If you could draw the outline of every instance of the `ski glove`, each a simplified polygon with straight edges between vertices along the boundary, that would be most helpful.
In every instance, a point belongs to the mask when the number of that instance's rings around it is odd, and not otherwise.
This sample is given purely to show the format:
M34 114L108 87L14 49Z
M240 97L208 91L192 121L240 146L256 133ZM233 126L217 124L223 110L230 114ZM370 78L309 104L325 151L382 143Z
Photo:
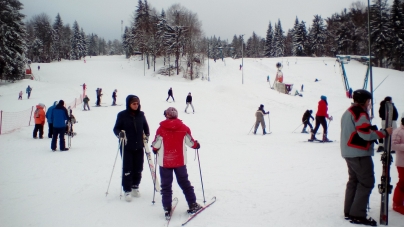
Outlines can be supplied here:
M119 132L119 138L125 138L125 132L121 132L123 131Z
M196 139L195 142L197 144L193 145L196 147L193 149L200 149L200 144Z
M332 121L333 119L332 115L331 117L330 115L329 120Z
M152 150L154 154L157 154L159 149L153 148Z

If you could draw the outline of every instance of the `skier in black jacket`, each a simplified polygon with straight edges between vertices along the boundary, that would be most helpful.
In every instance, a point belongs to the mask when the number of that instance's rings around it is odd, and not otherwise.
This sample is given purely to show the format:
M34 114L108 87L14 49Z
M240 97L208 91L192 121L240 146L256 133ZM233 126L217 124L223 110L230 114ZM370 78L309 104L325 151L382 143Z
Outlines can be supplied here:
M397 124L396 122L398 118L398 112L396 108L392 102L392 98L390 96L386 96L384 100L380 102L379 115L379 116L382 120L381 124L381 128L386 128L385 125L385 118L386 120L385 111L385 105L386 101L388 101L392 103L393 107L393 115L392 128L395 129L397 128ZM383 139L379 139L379 145L377 151L378 152L383 152L384 150L384 141Z
M150 134L149 131L149 127L143 111L141 111L140 100L136 95L129 95L126 99L126 109L118 113L115 125L113 129L114 134L118 137L124 137L120 130L124 130L126 134L127 142L124 147L124 154L120 153L123 157L123 173L122 186L125 193L125 200L129 202L132 200L131 196L138 197L140 196L139 190L139 186L142 176L144 158L144 154L143 150L144 146L143 134L145 134L147 141Z
M187 97L186 98L186 105L187 105L185 109L186 114L187 112L187 110L189 106L190 104L191 106L194 114L194 111L195 113L194 108L192 102L192 97L191 92L189 92Z
M170 89L168 91L168 96L166 100L167 102L170 97L171 97L175 103L175 100L173 96L172 86L171 88L170 86Z
M314 120L313 116L310 114L312 114L312 110L306 110L306 111L303 116L302 118L302 122L304 125L303 129L301 133L309 133L306 131L306 127L309 126L311 130L312 131L313 131L313 127L310 122L310 118Z

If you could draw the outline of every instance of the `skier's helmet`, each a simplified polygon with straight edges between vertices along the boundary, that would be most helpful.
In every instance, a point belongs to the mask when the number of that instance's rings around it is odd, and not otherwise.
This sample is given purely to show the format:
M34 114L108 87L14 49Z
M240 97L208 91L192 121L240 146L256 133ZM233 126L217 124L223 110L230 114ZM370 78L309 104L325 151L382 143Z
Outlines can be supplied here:
M372 94L368 91L363 89L360 89L353 92L353 98L354 102L361 104L365 104L365 103L367 100L372 98Z
M276 66L278 69L282 67L282 65L279 61L277 64L276 62Z

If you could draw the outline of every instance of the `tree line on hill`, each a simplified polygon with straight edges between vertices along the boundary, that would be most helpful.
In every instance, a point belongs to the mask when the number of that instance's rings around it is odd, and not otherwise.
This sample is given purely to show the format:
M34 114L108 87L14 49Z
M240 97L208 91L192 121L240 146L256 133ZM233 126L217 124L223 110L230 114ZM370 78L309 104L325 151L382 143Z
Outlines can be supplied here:
M125 54L127 58L138 54L147 64L149 70L152 65L155 71L155 62L157 57L164 57L164 66L158 73L170 75L183 70L187 78L193 79L197 77L200 65L204 63L205 56L215 59L227 57L239 58L244 57L254 58L294 56L334 56L338 54L355 55L368 55L368 7L359 1L352 3L349 9L345 9L325 19L319 15L315 15L310 26L306 29L306 22L300 20L296 17L294 26L285 33L280 20L273 24L269 22L265 39L253 32L249 38L234 34L232 41L223 40L219 37L204 37L200 22L197 15L179 4L175 4L159 13L145 0L139 0L131 22L131 26L126 27L121 40L107 41L95 34L86 35L76 20L71 28L69 24L64 24L58 13L52 25L50 18L45 14L36 15L24 23L24 15L20 13L23 5L17 0L1 0L0 7L0 78L12 81L23 78L26 64L28 59L34 62L49 62L63 59L78 60L86 56ZM380 67L404 70L404 0L394 0L391 7L387 4L387 0L373 0L370 9L370 34L373 63Z
M244 57L256 58L269 57L300 56L329 56L333 57L338 54L345 55L369 55L368 20L368 7L360 2L354 2L349 9L345 9L340 13L336 13L324 20L320 15L315 15L308 29L306 27L306 22L300 21L296 18L294 26L285 33L282 27L280 19L273 27L270 21L265 38L259 37L254 31L251 37L247 38L245 44L243 36L235 35L230 43L226 40L221 40L215 37L207 39L210 45L209 57L217 59L222 57L241 57L242 53L241 47L244 47L243 52ZM370 33L372 56L374 56L373 64L380 67L391 68L402 71L404 68L404 0L394 0L391 7L387 4L387 0L373 0L373 4L370 7Z

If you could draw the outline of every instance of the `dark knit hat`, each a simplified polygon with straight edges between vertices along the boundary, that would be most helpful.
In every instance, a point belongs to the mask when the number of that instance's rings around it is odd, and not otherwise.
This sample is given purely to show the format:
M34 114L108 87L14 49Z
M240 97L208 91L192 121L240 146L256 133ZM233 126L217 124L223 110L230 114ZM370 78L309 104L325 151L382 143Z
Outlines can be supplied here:
M58 104L62 106L64 106L64 101L62 100L60 100Z
M327 97L323 95L319 98L321 98L321 100L327 101Z
M140 105L140 99L136 96L135 96L131 98L129 102L129 104L133 104L131 103L136 102Z
M178 112L174 107L170 107L164 112L166 113L166 117L170 119L176 119L178 116Z

